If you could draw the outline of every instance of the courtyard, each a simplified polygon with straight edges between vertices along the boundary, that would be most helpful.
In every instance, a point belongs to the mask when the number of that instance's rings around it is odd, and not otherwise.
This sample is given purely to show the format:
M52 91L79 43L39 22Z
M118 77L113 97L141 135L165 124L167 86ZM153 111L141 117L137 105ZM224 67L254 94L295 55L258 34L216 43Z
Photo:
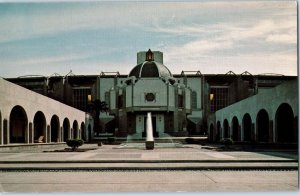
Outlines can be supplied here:
M52 152L67 147L63 144L53 145L41 145L40 147L20 146L10 150L1 148L0 153L0 192L294 192L298 192L298 152L293 150L274 150L236 151L215 151L196 144L184 144L179 148L164 147L147 150L142 147L119 147L122 145L109 145L85 144L81 148L92 149L85 152Z

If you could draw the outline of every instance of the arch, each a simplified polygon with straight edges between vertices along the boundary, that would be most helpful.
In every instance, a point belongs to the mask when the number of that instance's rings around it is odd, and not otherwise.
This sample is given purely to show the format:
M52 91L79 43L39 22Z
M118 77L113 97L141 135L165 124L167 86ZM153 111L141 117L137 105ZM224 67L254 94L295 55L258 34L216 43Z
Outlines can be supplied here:
M229 138L230 137L229 132L229 124L227 119L226 118L223 122L224 136L224 138Z
M214 125L212 124L210 124L209 133L209 140L212 141L213 141L214 137Z
M235 141L239 141L239 124L238 120L236 116L234 116L231 123L232 129L232 139Z
M220 140L221 130L221 125L220 121L217 121L217 126L216 137L216 141L219 141Z
M278 108L275 115L275 126L277 138L277 141L283 143L287 143L296 142L297 140L296 135L294 131L294 116L293 111L290 105L286 103L282 103Z
M42 140L44 143L46 136L46 123L45 114L44 116L43 112L39 111L37 112L36 113L34 117L33 123L35 124L33 124L34 128L33 126L34 136L34 140L38 140L40 136L44 136L44 139Z
M59 132L60 124L59 119L57 115L53 115L51 119L50 128L51 126L51 138L50 142L58 142L59 140Z
M269 134L269 117L267 111L264 109L262 109L258 112L257 117L256 123L257 127L257 137L259 142L268 142L269 140L270 135Z
M65 118L63 122L63 141L65 141L65 142L69 139L70 135L69 136L70 132L70 123L68 118Z
M23 107L22 107L18 105L12 108L9 119L10 143L24 143L28 140L26 140L26 136L28 129L28 118L26 113Z
M73 128L73 134L74 136L73 137L74 139L78 138L79 134L78 136L78 124L77 120L74 120L72 128Z
M243 127L244 137L244 141L251 141L251 128L252 122L251 117L247 112L243 117L243 123L242 121Z

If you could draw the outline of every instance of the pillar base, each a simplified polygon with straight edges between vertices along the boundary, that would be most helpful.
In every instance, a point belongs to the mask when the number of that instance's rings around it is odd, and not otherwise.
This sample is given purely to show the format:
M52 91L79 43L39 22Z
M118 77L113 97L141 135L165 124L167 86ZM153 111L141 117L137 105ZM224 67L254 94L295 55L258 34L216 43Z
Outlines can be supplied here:
M146 141L145 144L147 150L153 150L154 148L154 141Z

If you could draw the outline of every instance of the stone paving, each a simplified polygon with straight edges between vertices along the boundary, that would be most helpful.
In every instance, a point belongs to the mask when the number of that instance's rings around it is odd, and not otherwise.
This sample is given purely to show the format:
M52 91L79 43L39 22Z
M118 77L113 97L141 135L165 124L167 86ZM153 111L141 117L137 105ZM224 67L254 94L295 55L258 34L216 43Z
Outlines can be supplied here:
M179 160L185 160L189 161L194 160L202 161L207 160L217 161L226 160L240 161L255 160L277 160L286 161L293 159L298 160L298 152L265 151L252 152L238 151L215 151L204 149L202 149L200 145L186 145L189 147L175 148L157 148L153 150L147 150L143 148L135 148L131 149L125 148L121 148L117 145L104 145L99 147L95 144L85 144L83 148L95 148L95 150L91 150L84 152L52 152L55 150L63 149L66 145L60 145L49 149L38 148L31 151L29 150L24 150L9 152L0 152L0 162L7 161L21 161L19 162L28 161L68 161L81 160L85 161L118 160Z
M153 150L146 150L142 148L121 148L117 145L105 145L101 146L85 144L82 148L97 148L86 152L52 152L58 149L63 149L66 145L53 146L49 148L22 149L11 151L0 151L0 192L267 192L298 192L298 170L292 169L284 170L284 165L298 168L298 155L297 151L218 151L204 149L199 145L189 145L179 148L157 148ZM254 167L252 171L240 169L228 170L224 168L233 166L237 167ZM274 166L283 168L283 170L255 170L260 167L269 167ZM204 167L218 167L226 170L200 169ZM29 170L40 166L41 170ZM156 170L150 168L167 168L163 170ZM130 166L131 170L121 169ZM12 168L12 170L5 170L5 168ZM140 167L146 168L139 171ZM24 167L29 169L18 169Z
M5 192L95 192L296 192L298 191L298 175L297 171L142 171L130 172L126 171L118 172L110 171L112 172L0 172L0 191Z

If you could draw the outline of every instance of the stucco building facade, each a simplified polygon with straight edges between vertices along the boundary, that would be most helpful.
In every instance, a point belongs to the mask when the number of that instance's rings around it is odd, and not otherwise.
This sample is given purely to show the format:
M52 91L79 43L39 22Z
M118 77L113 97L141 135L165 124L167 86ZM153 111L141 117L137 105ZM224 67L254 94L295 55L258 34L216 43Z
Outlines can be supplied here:
M235 141L240 142L281 143L298 143L298 82L295 78L294 80L285 81L285 82L275 87L262 91L255 95L226 107L217 111L211 115L208 122L209 124L209 129L210 139L216 141L225 138L231 138Z
M24 88L7 81L1 78L0 81L0 91L1 95L0 106L0 145L21 144L33 144L42 136L41 143L53 143L64 142L68 139L73 138L82 138L86 136L87 130L92 128L92 121L89 115L79 110L61 103L57 101Z

